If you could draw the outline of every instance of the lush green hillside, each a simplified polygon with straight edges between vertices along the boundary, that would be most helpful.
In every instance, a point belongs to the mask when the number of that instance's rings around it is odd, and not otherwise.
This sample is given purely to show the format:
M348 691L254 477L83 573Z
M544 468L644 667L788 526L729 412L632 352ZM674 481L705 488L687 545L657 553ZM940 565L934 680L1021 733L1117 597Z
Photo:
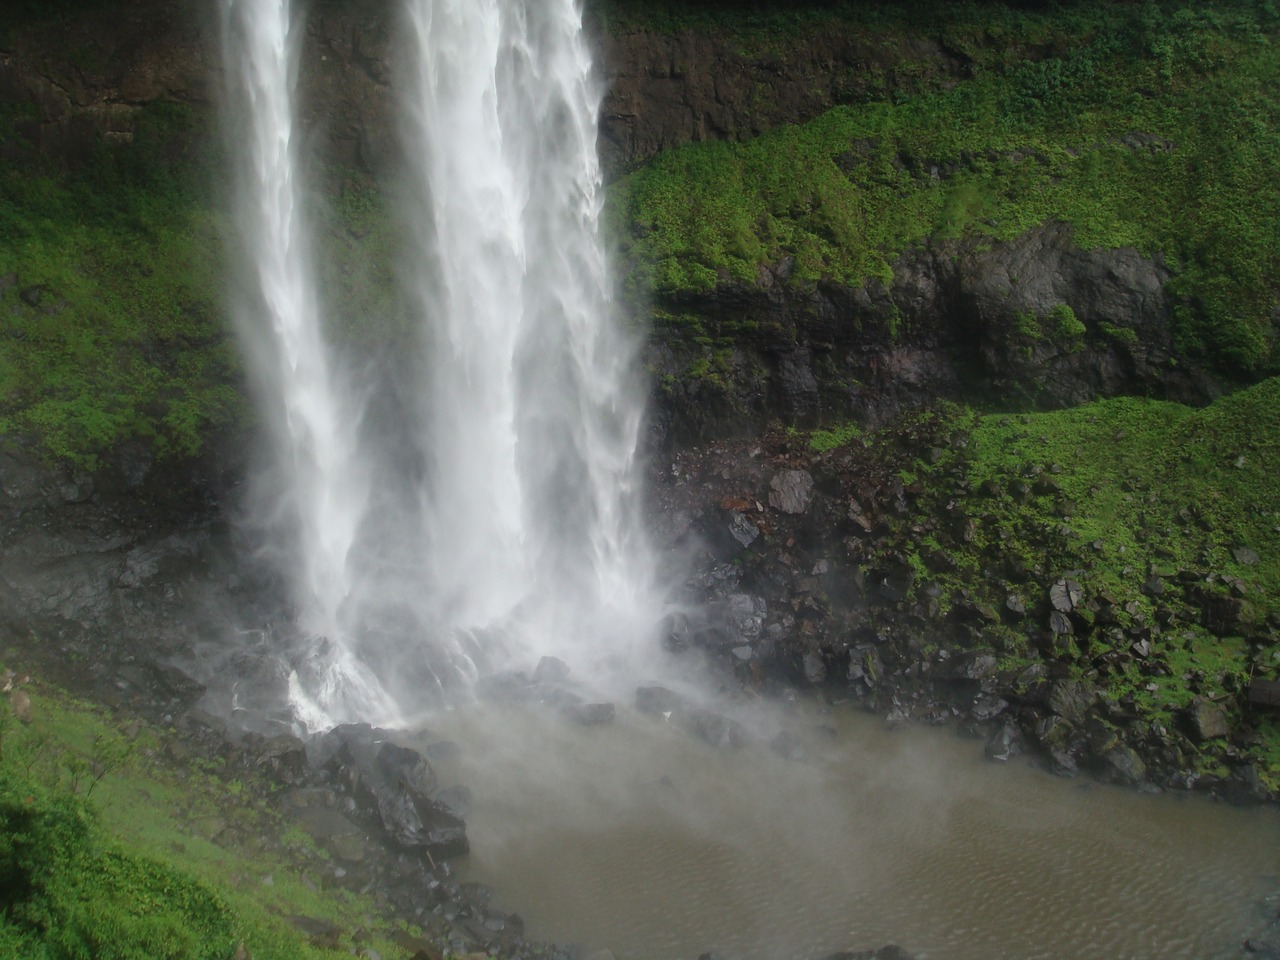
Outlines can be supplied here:
M0 957L29 960L318 960L375 948L387 958L407 955L387 941L389 927L374 935L367 929L379 911L372 901L316 885L332 873L333 866L300 829L284 821L270 798L273 785L249 771L231 772L215 757L196 756L175 733L135 721L122 725L101 710L6 672L4 689L16 688L13 712L8 697L0 701ZM327 945L309 941L298 923L310 916L336 932ZM351 934L363 927L366 934L353 945Z
M1201 409L1145 399L1119 398L1034 415L983 414L947 405L863 437L854 429L814 433L809 444L827 455L830 469L866 477L897 470L910 507L882 518L891 528L866 560L868 569L909 569L910 603L927 613L928 635L940 644L958 628L956 655L972 648L995 656L1005 697L1029 696L1046 675L1076 679L1101 692L1111 713L1098 729L1133 744L1151 765L1224 777L1229 766L1251 763L1268 790L1280 790L1280 727L1274 714L1246 706L1244 691L1251 678L1280 676L1280 378L1272 378ZM1184 711L1198 696L1219 704L1230 723L1235 741L1181 737ZM1073 583L1071 602L1052 604L1052 586Z
M967 63L968 78L909 95L887 80L871 101L839 107L806 124L783 128L746 143L700 143L671 151L626 178L611 196L613 217L638 287L667 293L756 280L759 266L794 258L793 282L887 278L896 255L930 238L1008 239L1049 220L1071 223L1080 247L1132 247L1163 256L1175 272L1180 348L1231 375L1253 376L1276 367L1276 306L1280 275L1280 107L1272 92L1280 86L1280 19L1271 3L1093 3L1029 12L989 3L803 8L792 15L757 13L738 22L746 45L785 42L750 32L786 24L802 33L829 18L853 18L863 34L888 39L906 30L937 37ZM652 17L660 25L697 24L726 16L714 8L681 17L670 11ZM640 17L637 6L624 6L619 17Z

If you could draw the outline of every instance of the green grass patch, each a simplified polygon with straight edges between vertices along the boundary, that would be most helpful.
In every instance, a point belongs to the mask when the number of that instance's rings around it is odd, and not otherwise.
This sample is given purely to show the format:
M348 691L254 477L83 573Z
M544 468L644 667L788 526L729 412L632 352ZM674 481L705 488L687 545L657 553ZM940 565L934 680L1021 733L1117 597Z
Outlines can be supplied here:
M854 284L891 275L891 264L901 252L932 237L1008 240L1049 221L1070 223L1081 248L1132 246L1164 257L1174 269L1179 347L1230 374L1255 376L1276 366L1274 314L1280 269L1280 103L1265 92L1280 86L1277 19L1266 5L1230 2L1208 10L1179 2L1120 5L1093 2L1075 5L1070 13L1015 11L986 4L926 6L910 25L890 15L865 28L893 45L906 33L943 34L978 57L971 78L942 88L835 108L806 124L780 128L746 143L695 143L660 155L616 184L609 197L609 221L619 233L634 287L668 293L755 281L759 266L794 259L793 283L825 279ZM1016 52L1034 36L1053 52L1039 60Z
M861 435L861 429L857 423L851 422L828 429L813 430L808 437L808 444L810 449L816 452L826 452L848 444L853 439Z
M164 752L172 733L135 721L123 727L105 712L38 683L26 685L35 715L30 725L19 724L0 703L0 956L65 960L230 960L241 942L255 959L308 960L351 955L349 936L335 950L315 946L289 924L287 917L319 917L353 933L380 913L371 901L326 885L326 861L302 833L282 820L270 800L271 786L229 778L214 760L171 761ZM390 958L402 955L384 933L364 943Z
M212 430L240 413L235 350L224 335L221 291L225 228L213 208L208 171L185 153L204 137L194 116L180 109L159 105L144 111L131 149L104 149L77 174L61 173L35 160L8 166L0 175L0 416L8 429L36 435L48 455L93 470L104 453L126 439L145 439L161 457L194 455Z

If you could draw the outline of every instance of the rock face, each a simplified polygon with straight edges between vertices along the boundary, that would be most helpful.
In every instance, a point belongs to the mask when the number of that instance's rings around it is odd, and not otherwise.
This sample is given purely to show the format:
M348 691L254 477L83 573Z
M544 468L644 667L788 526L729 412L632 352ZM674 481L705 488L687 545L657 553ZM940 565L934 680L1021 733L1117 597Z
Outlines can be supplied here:
M713 378L685 379L684 372L705 358L707 349L677 327L662 328L647 357L662 385L655 396L663 437L674 444L730 433L756 433L773 417L804 425L849 418L878 425L925 397L1058 408L1105 396L1136 393L1201 404L1222 393L1217 380L1176 354L1166 269L1157 258L1145 258L1133 249L1079 250L1068 225L1050 223L1013 240L984 247L966 241L938 241L902 254L894 264L891 284L875 278L859 288L824 282L807 287L791 286L767 270L754 285L730 285L705 293L670 297L669 309L705 317L702 333L733 339L733 345Z
M891 87L904 92L932 79L964 76L967 58L950 51L933 37L901 38L888 43L863 36L853 25L827 21L794 43L744 50L738 41L722 32L685 30L670 33L634 28L615 33L597 26L599 59L606 72L606 93L601 116L601 155L605 163L616 168L690 141L750 138L780 124L805 121L837 104L859 102ZM588 3L588 23L593 11Z
M601 123L601 156L606 165L616 169L690 140L747 138L778 125L809 119L829 107L965 73L966 57L946 50L935 38L903 38L888 45L862 37L852 25L825 24L794 44L745 49L732 37L713 31L668 32L610 27L591 3L583 14L606 86ZM220 92L222 64L216 11L196 1L130 0L124 3L79 5L74 16L26 12L12 34L0 34L0 100L29 104L34 108L19 133L41 151L73 162L85 158L98 139L128 143L144 106L162 100L208 110ZM397 148L393 81L401 68L396 39L401 32L396 5L388 0L369 3L320 0L309 7L300 66L301 101L310 139L323 145L330 160L377 169L394 158Z

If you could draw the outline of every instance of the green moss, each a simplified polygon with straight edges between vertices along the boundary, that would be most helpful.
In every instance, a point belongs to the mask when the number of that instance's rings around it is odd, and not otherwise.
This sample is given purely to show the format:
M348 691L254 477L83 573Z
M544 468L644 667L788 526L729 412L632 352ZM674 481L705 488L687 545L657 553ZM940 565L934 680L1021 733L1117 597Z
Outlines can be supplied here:
M1121 344L1135 344L1138 340L1137 332L1133 328L1117 326L1102 320L1098 325L1099 332L1106 337Z
M893 48L913 33L942 29L982 54L970 80L923 90L912 96L840 106L805 124L777 129L747 143L697 143L662 154L618 183L611 192L609 221L618 229L633 284L663 293L706 289L727 281L753 283L760 265L794 259L793 283L829 279L850 284L889 276L896 256L931 237L1011 238L1047 221L1069 222L1082 248L1134 246L1177 267L1170 289L1178 300L1177 335L1180 348L1229 374L1255 377L1276 365L1273 317L1280 276L1280 104L1265 93L1280 84L1277 20L1262 6L1236 1L1204 11L1185 3L1121 5L1092 2L1044 13L976 5L926 5L909 26L899 11L863 28ZM1016 59L1002 43L1025 42L1035 36L1053 53L1041 60Z
M31 726L17 725L4 704L0 708L0 956L65 960L69 958L227 960L242 942L251 956L279 960L308 960L349 955L347 943L335 951L312 946L282 918L299 915L322 917L350 930L368 926L377 909L368 901L337 890L319 890L308 883L295 857L316 858L316 849L282 823L263 794L264 787L218 776L216 762L173 764L161 755L166 732L137 722L124 731L104 712L38 684L28 687L35 717ZM246 839L274 831L283 837L279 847ZM398 955L383 934L370 943L386 956ZM217 843L205 838L210 823L220 824Z
M851 422L826 430L815 430L809 434L808 443L810 448L816 452L824 452L836 449L847 444L853 439L861 435L861 428L856 422Z
M196 454L211 431L240 414L236 356L222 329L221 277L223 225L213 211L208 170L199 159L205 134L188 110L158 104L141 115L133 147L127 150L105 149L80 171L70 174L43 167L38 161L9 165L0 175L0 371L0 413L10 428L34 434L52 456L92 470L103 453L126 439L147 439L160 456Z
M1072 340L1082 338L1087 331L1085 325L1079 319L1072 308L1066 304L1058 304L1049 311L1049 319L1053 323L1056 334L1059 338Z
M981 413L944 405L905 416L890 427L866 434L834 468L866 474L882 487L894 475L903 482L905 508L877 514L886 531L862 562L869 568L908 562L917 578L904 608L939 622L938 636L951 630L962 647L994 650L1006 676L1034 662L1055 661L1053 669L1101 688L1109 698L1136 714L1134 731L1179 725L1180 713L1197 696L1212 697L1228 715L1236 748L1272 790L1280 781L1280 724L1247 708L1243 693L1251 677L1280 678L1280 405L1280 378L1271 378L1199 410L1171 403L1126 397L1040 414ZM1054 636L1048 631L1049 587L1062 577L1080 584L1084 603L1072 612L1074 635ZM1173 762L1202 773L1212 773L1224 760L1225 741L1196 746L1181 740L1186 756ZM1026 615L943 624L950 611L988 608L1001 613L1009 596L1021 597ZM1229 619L1208 612L1233 610Z

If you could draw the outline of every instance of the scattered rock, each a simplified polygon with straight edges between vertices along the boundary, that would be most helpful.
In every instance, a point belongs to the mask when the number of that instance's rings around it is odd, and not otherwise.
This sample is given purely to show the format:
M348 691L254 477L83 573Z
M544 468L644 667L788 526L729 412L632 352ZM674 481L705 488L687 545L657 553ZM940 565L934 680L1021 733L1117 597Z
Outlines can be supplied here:
M1242 546L1232 549L1232 555L1237 563L1246 566L1250 566L1257 565L1260 561L1259 554L1250 547Z
M666 688L653 686L636 688L636 708L638 712L650 715L669 715L685 706L685 701L681 696Z
M1059 579L1049 588L1049 599L1054 610L1064 613L1069 613L1079 605L1083 597L1083 592L1079 583L1070 579Z
M1179 715L1180 726L1191 739L1198 743L1220 737L1226 737L1230 732L1230 724L1224 711L1216 704L1204 698L1196 697Z
M803 514L808 508L812 498L813 478L806 470L785 470L775 475L770 482L769 502L775 509L787 514Z
M562 683L568 678L571 672L569 665L559 658L552 656L544 656L539 661L533 673L532 679L534 683Z
M21 722L25 724L31 723L33 716L32 704L29 696L24 690L16 689L9 693L10 706L15 717Z
M572 704L562 708L562 714L574 722L584 726L598 726L610 723L615 719L615 709L614 704L605 702Z

